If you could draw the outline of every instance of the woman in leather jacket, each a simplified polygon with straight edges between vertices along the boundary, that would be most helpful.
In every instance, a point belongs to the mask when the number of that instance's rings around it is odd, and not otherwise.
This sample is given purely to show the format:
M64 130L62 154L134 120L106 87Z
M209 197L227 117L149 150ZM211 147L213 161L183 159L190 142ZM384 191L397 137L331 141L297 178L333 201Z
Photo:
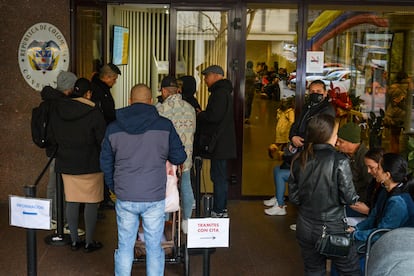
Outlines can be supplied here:
M334 146L337 138L338 126L335 122L335 118L327 114L320 114L314 116L308 123L305 147L292 162L291 169L291 175L288 181L289 187L289 198L291 202L297 205L299 210L298 215L296 237L301 248L304 265L305 275L326 275L326 256L322 255L315 249L315 245L322 233L323 226L327 226L327 232L343 232L346 228L344 206L355 203L358 199L352 180L352 175L348 158L344 155L336 151ZM356 247L352 246L349 255L343 258L335 257L331 258L340 274L349 275L360 275L359 262Z

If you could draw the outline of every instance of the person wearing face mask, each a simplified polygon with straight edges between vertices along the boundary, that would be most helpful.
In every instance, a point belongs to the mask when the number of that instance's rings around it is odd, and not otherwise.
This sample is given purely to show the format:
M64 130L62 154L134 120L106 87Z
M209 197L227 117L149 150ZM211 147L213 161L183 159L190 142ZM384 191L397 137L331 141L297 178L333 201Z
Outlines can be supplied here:
M365 242L370 234L377 229L394 229L402 227L414 227L414 215L413 186L414 182L411 176L408 176L408 165L406 160L400 155L393 153L384 154L375 177L377 181L383 185L387 192L386 197L382 200L377 200L374 207L370 212L367 219L359 223L354 227L349 227L347 231L352 233L353 237L356 242Z
M291 127L289 134L289 138L290 142L288 147L288 151L291 156L286 156L286 161L290 164L291 161L294 154L300 152L303 148L305 144L305 136L309 120L318 114L327 114L335 118L336 114L335 110L329 99L328 91L326 90L326 86L324 82L320 80L316 80L311 82L309 86L309 95L307 103L303 107L301 112ZM296 224L290 225L290 229L296 231Z
M294 147L301 149L305 143L305 139L304 139L307 127L308 122L311 118L317 114L328 114L334 117L336 116L335 110L329 99L328 93L324 82L320 80L314 80L309 86L309 95L308 102L304 106L297 120L293 124L290 130L289 138L292 143Z

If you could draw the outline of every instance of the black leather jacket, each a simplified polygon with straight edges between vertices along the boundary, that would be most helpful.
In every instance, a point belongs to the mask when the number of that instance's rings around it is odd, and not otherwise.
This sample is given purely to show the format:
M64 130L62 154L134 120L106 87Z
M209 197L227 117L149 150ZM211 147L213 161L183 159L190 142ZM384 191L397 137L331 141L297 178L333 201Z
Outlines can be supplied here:
M320 221L336 221L344 217L344 205L355 203L358 199L352 180L352 175L348 158L341 153L337 152L333 146L329 144L315 144L313 147L314 156L309 159L304 167L301 166L300 157L292 162L292 172L288 181L289 187L289 197L290 201L299 206L299 212L301 216Z

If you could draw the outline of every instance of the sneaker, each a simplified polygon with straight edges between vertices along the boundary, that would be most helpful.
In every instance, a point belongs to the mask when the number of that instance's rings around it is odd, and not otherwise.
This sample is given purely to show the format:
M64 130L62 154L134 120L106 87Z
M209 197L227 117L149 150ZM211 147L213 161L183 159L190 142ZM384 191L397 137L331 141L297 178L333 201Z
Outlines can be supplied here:
M213 211L211 211L211 217L214 218L228 218L228 214L226 209L224 210L222 211L224 212L217 213Z
M268 207L272 207L276 205L277 207L278 203L276 197L272 197L272 198L263 201L263 204Z
M185 234L187 234L188 230L188 220L182 220L181 225L182 232Z
M87 244L89 243L85 244L84 251L85 253L89 253L100 249L103 247L102 243L96 241L92 241L94 242Z
M285 206L280 207L277 205L274 206L268 209L264 210L265 214L272 216L279 215L277 216L282 216L287 214Z
M296 224L291 224L290 227L291 230L296 231Z

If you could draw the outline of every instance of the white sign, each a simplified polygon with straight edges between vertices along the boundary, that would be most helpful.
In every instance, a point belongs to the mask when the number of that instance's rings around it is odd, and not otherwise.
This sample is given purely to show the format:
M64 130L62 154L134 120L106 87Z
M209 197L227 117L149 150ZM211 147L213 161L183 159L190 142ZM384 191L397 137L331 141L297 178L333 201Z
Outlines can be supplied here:
M309 73L323 73L324 57L324 52L322 51L307 51L306 62L306 72Z
M34 229L41 229L50 230L51 212L51 199L42 199L14 196L10 195L9 198L10 222L10 225L20 227Z
M20 41L18 52L18 60L21 72L27 83L34 89L40 92L44 86L48 85L56 88L56 80L57 76L60 71L67 71L69 66L69 52L67 43L63 35L58 28L51 24L47 23L38 23L28 28L28 29Z
M225 247L229 246L229 218L202 218L200 219L189 219L188 222L187 247L190 248L204 248Z

